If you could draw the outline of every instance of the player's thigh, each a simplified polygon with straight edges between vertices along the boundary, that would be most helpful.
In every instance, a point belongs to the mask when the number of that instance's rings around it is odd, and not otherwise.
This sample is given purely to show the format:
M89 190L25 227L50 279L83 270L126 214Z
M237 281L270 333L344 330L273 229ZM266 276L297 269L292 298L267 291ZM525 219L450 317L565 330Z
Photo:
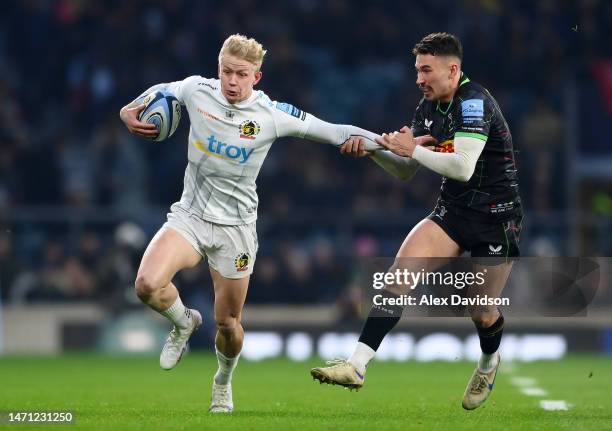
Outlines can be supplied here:
M437 224L429 219L424 219L415 226L406 237L399 250L396 257L401 258L446 258L459 256L462 252L461 247Z
M230 326L239 322L241 318L242 310L245 302L249 284L250 276L246 276L242 278L228 278L221 275L217 270L210 268L211 276L213 281L215 298L214 309L215 320L219 326Z
M417 273L423 271L434 271L445 264L452 258L459 256L462 251L460 246L454 241L435 223L428 219L424 219L415 226L407 236L404 241L397 254L393 264L388 271L393 273L398 270ZM414 294L416 290L410 289L410 285L397 285L387 285L386 288L392 292L399 295Z
M446 264L451 259L460 256L462 252L462 248L437 224L429 219L424 219L415 226L406 237L399 250L395 258L394 268L407 269L413 271L418 271L422 270L433 271Z
M170 227L164 226L158 231L149 244L144 254L139 267L137 279L146 279L148 283L158 286L164 286L169 283L177 272L183 269L193 267L199 263L202 259L202 255L196 251L192 245L178 232Z

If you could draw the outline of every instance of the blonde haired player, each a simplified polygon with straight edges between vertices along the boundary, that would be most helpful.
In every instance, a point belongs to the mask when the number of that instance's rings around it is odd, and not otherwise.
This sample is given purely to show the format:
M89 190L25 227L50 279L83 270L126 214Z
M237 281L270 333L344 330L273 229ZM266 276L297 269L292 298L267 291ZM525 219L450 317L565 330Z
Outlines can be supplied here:
M214 314L217 330L215 344L219 367L214 377L210 412L231 412L233 408L231 378L242 348L244 333L241 323L241 315L258 247L256 225L258 201L255 180L272 143L278 138L288 136L298 137L340 146L352 136L365 137L370 150L381 149L374 141L377 135L352 126L327 123L289 104L271 101L266 94L253 88L262 78L261 66L266 52L256 40L236 34L226 39L219 53L218 80L193 75L183 80L151 87L135 100L121 109L120 117L131 133L148 138L156 137L155 126L138 121L138 115L144 108L141 102L144 96L154 90L170 91L187 110L191 124L188 142L188 162L184 179L184 189L180 201L173 204L166 222L153 238L145 252L134 285L139 298L153 309L168 318L174 325L159 358L162 369L172 369L180 360L190 335L203 323L199 311L184 306L172 279L178 271L195 266L207 256L214 287L215 299Z

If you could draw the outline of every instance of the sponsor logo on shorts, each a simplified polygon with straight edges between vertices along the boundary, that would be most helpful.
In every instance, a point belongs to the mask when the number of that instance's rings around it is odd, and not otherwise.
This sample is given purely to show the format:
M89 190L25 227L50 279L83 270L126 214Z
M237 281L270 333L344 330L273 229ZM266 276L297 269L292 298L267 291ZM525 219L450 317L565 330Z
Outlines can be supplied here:
M508 202L496 203L490 204L490 212L494 214L506 212L513 209L514 207L514 201L510 201Z
M236 269L239 272L248 271L251 260L251 257L249 253L244 252L237 255L234 261Z
M239 125L240 134L240 138L247 139L255 139L257 134L260 132L261 128L259 124L255 121L251 120L246 120Z
M502 245L497 245L489 244L489 254L492 255L501 255Z

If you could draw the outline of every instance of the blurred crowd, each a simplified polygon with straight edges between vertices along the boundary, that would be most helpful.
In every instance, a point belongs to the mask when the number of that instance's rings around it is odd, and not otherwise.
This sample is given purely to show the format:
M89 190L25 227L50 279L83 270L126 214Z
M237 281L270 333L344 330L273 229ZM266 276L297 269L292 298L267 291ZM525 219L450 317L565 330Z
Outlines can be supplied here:
M562 1L438 0L419 2L324 0L208 0L109 1L87 0L22 0L4 2L0 22L0 289L2 301L95 299L114 307L134 300L131 288L141 253L172 202L179 199L186 160L187 120L171 140L158 144L130 136L118 118L118 109L154 83L178 80L193 74L215 77L219 46L229 34L240 33L257 38L267 50L260 87L274 100L289 102L327 121L352 124L379 132L396 130L409 123L418 99L411 49L415 42L432 31L450 31L464 42L464 72L490 89L499 102L513 133L518 156L522 195L528 216L526 254L572 254L568 228L558 216L573 209L565 176L570 159L565 141L578 137L568 121L568 82L601 97L573 108L579 111L600 110L604 98L590 76L592 66L612 57L612 47L603 36L612 21L612 2L601 0ZM347 159L328 146L286 138L274 144L258 180L260 250L249 300L256 302L332 302L355 278L354 256L392 255L410 228L432 208L440 183L438 175L422 172L409 184L394 179L368 160ZM203 268L182 274L176 283L195 293L211 283ZM609 228L612 211L604 198L593 201L604 210L599 229ZM593 253L612 253L611 241L603 241Z

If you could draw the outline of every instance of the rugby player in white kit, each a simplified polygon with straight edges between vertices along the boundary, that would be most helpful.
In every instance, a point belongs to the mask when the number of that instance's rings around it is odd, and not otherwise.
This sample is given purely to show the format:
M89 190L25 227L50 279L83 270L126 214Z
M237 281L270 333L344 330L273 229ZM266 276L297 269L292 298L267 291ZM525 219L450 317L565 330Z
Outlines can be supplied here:
M232 412L231 378L242 348L244 333L241 323L241 314L258 248L256 224L258 202L255 180L272 143L278 138L288 136L298 137L340 146L352 136L365 137L370 149L381 148L373 141L378 135L352 126L327 123L289 104L272 101L261 91L252 90L262 77L261 65L266 52L260 43L240 35L232 35L224 42L219 55L218 79L208 79L194 75L181 81L156 85L122 109L119 116L131 133L150 138L157 136L155 126L138 121L138 115L143 109L142 98L153 90L168 90L185 106L190 118L188 161L184 179L184 189L180 201L172 205L166 221L149 244L142 259L135 283L136 293L142 301L171 321L174 326L161 352L160 367L171 370L180 360L190 335L202 324L202 317L197 310L185 307L172 280L178 271L195 266L207 257L214 286L215 299L214 316L217 327L215 344L219 367L214 377L210 412Z

